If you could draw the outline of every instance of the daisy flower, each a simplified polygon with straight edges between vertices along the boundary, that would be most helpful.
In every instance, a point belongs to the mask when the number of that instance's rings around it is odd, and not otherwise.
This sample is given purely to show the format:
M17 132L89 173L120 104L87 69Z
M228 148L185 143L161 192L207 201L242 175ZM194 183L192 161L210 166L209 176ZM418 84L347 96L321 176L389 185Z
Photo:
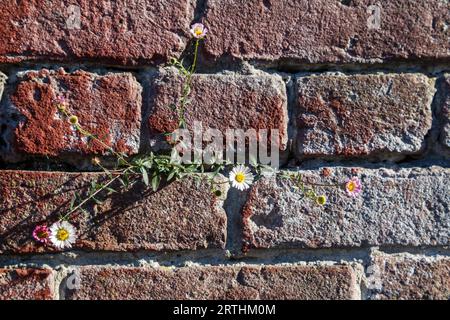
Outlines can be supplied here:
M362 185L358 177L353 177L347 181L345 187L346 191L348 195L353 197L357 195L361 192L362 188Z
M229 176L229 182L230 180L232 186L242 191L243 190L248 189L249 187L253 182L254 178L249 169L242 165L241 165L234 167Z
M200 39L206 36L208 29L202 24L200 23L196 23L191 26L190 32L195 38Z
M41 243L46 244L48 241L50 236L50 232L49 228L45 225L37 225L33 231L32 235L35 240Z
M64 96L58 96L56 100L56 102L57 106L60 111L65 111L66 109L66 104L67 104L66 100Z
M76 231L75 227L65 220L61 222L57 222L53 224L50 228L51 233L50 240L55 247L62 249L66 247L69 249L76 240Z
M97 157L93 157L95 158L92 158L92 164L98 166L101 164L101 160Z

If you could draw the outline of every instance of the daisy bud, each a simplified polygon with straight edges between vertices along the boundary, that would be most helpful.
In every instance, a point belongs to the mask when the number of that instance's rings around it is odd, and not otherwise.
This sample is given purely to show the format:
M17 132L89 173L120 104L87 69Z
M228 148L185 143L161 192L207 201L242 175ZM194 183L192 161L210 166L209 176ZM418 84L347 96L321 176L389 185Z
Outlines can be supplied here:
M316 203L322 206L326 204L327 199L325 195L321 195L317 197L316 198Z
M74 115L71 115L68 120L70 124L75 125L79 124L78 123L78 117Z

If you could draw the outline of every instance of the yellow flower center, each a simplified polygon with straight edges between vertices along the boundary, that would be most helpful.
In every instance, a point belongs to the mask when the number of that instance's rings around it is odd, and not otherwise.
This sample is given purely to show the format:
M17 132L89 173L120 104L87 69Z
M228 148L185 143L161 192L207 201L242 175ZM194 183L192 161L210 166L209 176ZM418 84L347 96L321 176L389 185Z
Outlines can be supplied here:
M347 186L348 191L353 192L355 190L356 186L357 185L353 182L349 182Z
M241 172L237 173L235 176L235 180L239 183L241 183L245 181L245 174Z
M68 239L69 237L69 232L65 229L59 229L56 235L56 238L61 241L64 241Z
M204 31L200 28L196 28L194 31L194 33L198 36L200 36L203 32Z
M40 231L37 233L37 237L41 239L44 239L48 237L48 233L44 231Z

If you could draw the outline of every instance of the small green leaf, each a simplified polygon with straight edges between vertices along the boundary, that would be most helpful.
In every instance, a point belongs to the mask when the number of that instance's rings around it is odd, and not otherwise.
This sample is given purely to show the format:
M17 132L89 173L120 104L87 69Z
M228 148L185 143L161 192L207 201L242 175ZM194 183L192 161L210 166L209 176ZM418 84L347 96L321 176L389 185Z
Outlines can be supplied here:
M92 197L92 200L98 205L100 205L104 203L98 199L94 197Z
M108 194L117 193L117 191L109 187L107 187L104 189L108 191Z
M158 190L160 182L160 176L156 175L152 178L152 188L155 193Z
M171 181L177 173L177 171L178 170L175 169L171 170L167 178L167 181Z
M72 199L70 203L70 210L72 210L74 208L76 200L77 200L78 196L78 195L76 192L75 194L72 198Z
M143 181L147 187L149 184L149 179L147 171L144 167L140 167L141 172Z

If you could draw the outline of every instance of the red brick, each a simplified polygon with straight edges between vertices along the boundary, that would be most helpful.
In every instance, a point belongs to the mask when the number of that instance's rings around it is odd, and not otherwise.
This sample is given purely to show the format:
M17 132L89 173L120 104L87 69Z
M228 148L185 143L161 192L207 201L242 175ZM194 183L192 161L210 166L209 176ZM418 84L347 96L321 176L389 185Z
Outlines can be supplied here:
M378 62L402 59L412 59L439 58L448 60L450 56L449 35L450 5L447 1L435 0L426 1L388 0L375 2L370 0L351 0L347 6L340 1L319 0L311 1L213 0L208 0L206 11L206 24L210 30L206 43L206 52L215 57L229 55L240 58L251 59L276 60L282 58L311 63L368 62ZM381 4L381 26L378 30L369 29L367 23L372 13L368 11L369 6L375 3Z
M223 248L225 244L226 230L226 215L222 207L222 200L213 195L209 183L203 181L198 187L193 179L185 179L169 184L154 194L139 183L132 188L105 198L103 204L89 204L86 208L90 214L79 212L75 213L70 220L77 228L79 239L74 247L77 249L119 251L155 250L180 250L210 248ZM87 173L37 172L23 171L0 171L0 252L14 252L21 253L54 251L49 245L45 247L35 242L31 236L33 228L38 224L45 223L51 224L68 211L70 202L75 191L82 195L92 181L102 181L106 178L103 174Z
M46 269L0 269L0 300L53 300L53 271Z
M195 266L170 269L169 268L85 267L79 268L78 273L80 277L80 289L72 291L66 296L70 299L148 299L152 300L167 299L189 300L194 299L246 299L356 299L355 277L351 268L347 266L335 265L337 266L266 266L262 267L252 266L237 267L229 266L218 267L214 266L208 267Z
M2 34L0 41L0 62L17 62L25 60L48 59L64 61L89 60L123 64L132 64L158 62L181 53L186 45L186 34L193 16L193 9L189 0L161 0L157 1L147 0L90 1L72 0L42 1L38 0L2 1L0 5L0 27ZM74 23L78 14L70 10L70 6L79 7L80 24Z
M218 129L225 135L226 129L241 129L245 131L249 129L278 129L280 137L280 148L285 149L287 141L287 102L285 84L280 77L265 75L214 75L198 74L193 77L191 93L189 99L191 103L187 106L185 115L188 128L192 128L195 121L201 121L204 129L209 128ZM170 106L177 105L182 91L183 79L174 69L168 69L161 72L153 79L150 100L150 108L149 127L153 134L171 132L178 128L177 112Z
M422 151L425 145L425 137L431 128L432 122L432 114L431 105L435 90L433 81L420 74L355 75L326 75L302 77L297 80L297 120L296 154L299 158L316 157L355 156L376 156L380 158L391 158Z
M373 260L373 264L371 270L371 280L374 286L370 294L371 299L410 300L416 300L421 299L446 300L450 300L450 259L442 257L434 257L416 256L408 254L400 254L390 255L379 253L375 253ZM378 282L378 289L376 286Z
M98 136L109 146L113 147L116 151L131 154L138 152L140 137L141 105L141 86L130 73L110 73L103 76L83 71L76 71L72 73L67 73L62 69L55 71L43 69L38 72L29 72L24 74L11 96L11 102L20 114L20 121L16 127L11 129L14 133L12 144L12 151L20 155L60 156L72 153L95 154L102 154L107 153L107 147L95 141L88 141L67 122L58 112L56 100L58 96L65 96L68 103L68 111L77 116L83 128Z
M450 217L447 206L450 202L449 169L440 167L389 169L366 169L360 168L356 174L354 168L337 168L331 169L328 177L320 177L320 170L311 170L299 171L304 181L327 185L339 184L339 187L322 187L312 186L318 195L324 194L327 198L327 203L323 206L304 196L300 190L293 188L294 184L290 180L271 177L261 179L253 185L242 211L244 230L244 250L255 248L324 248L378 246L446 246L450 244ZM362 192L354 198L346 194L343 185L353 175L358 175L362 183Z

